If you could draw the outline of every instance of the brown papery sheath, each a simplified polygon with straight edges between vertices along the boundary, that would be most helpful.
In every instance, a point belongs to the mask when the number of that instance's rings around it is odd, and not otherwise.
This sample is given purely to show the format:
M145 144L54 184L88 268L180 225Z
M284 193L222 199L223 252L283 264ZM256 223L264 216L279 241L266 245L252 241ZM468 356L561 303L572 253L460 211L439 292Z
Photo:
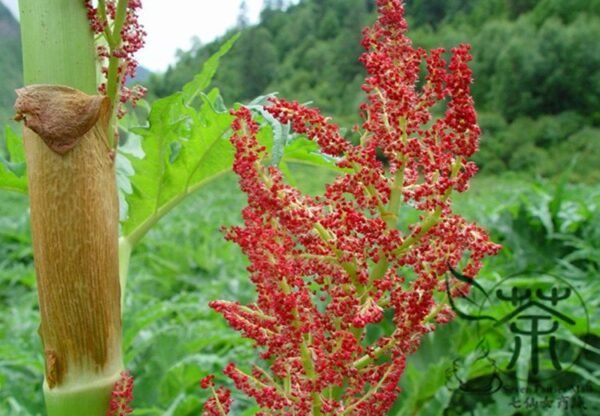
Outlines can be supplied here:
M108 129L110 114L110 103L106 97L88 95L69 87L53 85L32 85L17 90L16 119L24 121L23 135L28 173L34 258L39 296L41 319L40 333L43 343L46 361L46 381L49 388L74 385L86 378L108 377L121 367L121 328L118 256L118 204L114 164L108 144Z

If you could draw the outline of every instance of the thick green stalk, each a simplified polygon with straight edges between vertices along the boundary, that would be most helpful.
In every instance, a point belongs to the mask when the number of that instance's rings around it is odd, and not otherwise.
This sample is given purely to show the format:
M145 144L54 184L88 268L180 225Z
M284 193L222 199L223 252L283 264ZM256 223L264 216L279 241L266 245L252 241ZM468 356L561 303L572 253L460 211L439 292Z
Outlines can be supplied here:
M96 59L94 41L86 15L86 11L83 2L79 0L19 0L23 56L24 79L25 85L36 84L56 84L70 86L88 94L96 94Z
M46 364L44 392L48 416L105 416L107 412L112 388L122 368L119 271L118 258L118 208L114 164L110 151L109 140L111 106L107 98L96 96L96 58L94 41L83 0L20 0L20 14L23 48L24 79L27 87L18 92L17 115L25 124L23 133L28 169L32 230L41 319L40 331Z
M57 391L49 390L45 390L45 403L48 416L81 416L85 415L96 416L106 416L110 396L115 382L119 381L119 374L107 379L95 380L95 382L86 384L80 388L75 388Z

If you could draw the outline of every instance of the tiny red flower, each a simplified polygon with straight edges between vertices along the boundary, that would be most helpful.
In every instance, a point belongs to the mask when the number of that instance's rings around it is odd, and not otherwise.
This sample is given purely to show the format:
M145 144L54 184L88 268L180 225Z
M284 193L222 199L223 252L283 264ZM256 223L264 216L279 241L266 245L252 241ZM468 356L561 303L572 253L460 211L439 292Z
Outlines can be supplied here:
M120 119L125 113L123 105L130 101L134 108L137 103L146 94L146 89L139 85L131 87L126 86L127 80L135 77L138 64L134 56L145 44L146 33L138 20L138 10L142 8L142 0L128 0L123 26L117 39L107 40L108 47L100 44L97 48L97 55L102 65L101 71L106 77L108 73L108 59L118 57L119 63L117 70L119 86L119 98L117 115ZM92 0L84 0L91 29L97 35L104 35L111 32L116 16L116 0L106 0L106 9L103 14L93 4ZM107 85L104 81L99 87L100 94L106 94Z
M205 377L200 381L200 387L203 389L207 389L213 386L214 386L213 379L214 381L214 375L209 375Z
M114 384L108 409L107 416L125 416L130 414L133 410L130 406L130 404L133 399L133 378L128 371L125 371L120 373L120 379Z
M232 401L231 396L231 392L223 387L219 387L214 393L213 397L212 397L206 401L203 407L203 416L221 416L229 413Z

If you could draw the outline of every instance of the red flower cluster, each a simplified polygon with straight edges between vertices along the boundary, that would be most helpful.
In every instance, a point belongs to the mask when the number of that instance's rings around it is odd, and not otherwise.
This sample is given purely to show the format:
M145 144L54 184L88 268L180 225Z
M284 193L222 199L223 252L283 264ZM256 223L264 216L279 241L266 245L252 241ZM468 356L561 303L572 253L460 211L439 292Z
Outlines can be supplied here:
M122 117L125 113L123 104L130 101L134 107L139 99L143 98L146 92L145 88L139 85L129 88L126 84L127 78L135 78L138 63L133 56L144 46L146 33L138 21L137 10L142 8L142 0L119 0L127 3L123 12L123 16L118 19L117 0L108 0L101 2L98 7L94 7L92 0L84 0L85 5L92 30L95 34L104 36L107 45L98 45L97 53L102 65L102 72L108 79L110 70L110 58L116 58L118 63L116 70L116 82L119 87L118 95L119 99L119 105L117 109L117 116ZM99 92L104 95L108 94L106 81L99 86ZM117 35L113 29L116 21L122 19L120 30Z
M248 270L257 290L257 301L249 305L223 301L210 302L210 306L224 316L232 327L255 341L269 367L268 371L256 365L249 375L231 363L225 371L237 387L272 414L383 415L390 409L399 392L398 384L408 355L417 349L422 336L453 317L448 309L444 281L449 266L472 276L478 272L483 256L495 254L500 248L490 241L485 231L452 212L452 191L464 192L477 167L466 159L477 150L479 131L470 94L471 72L466 63L470 60L468 45L453 48L449 65L442 59L443 49L428 52L413 47L406 34L403 6L401 0L378 0L379 20L364 32L362 61L369 75L363 87L368 99L361 107L364 122L359 146L344 140L337 126L315 110L275 98L266 110L281 123L291 123L292 129L319 144L323 153L337 158L337 165L345 171L319 197L311 197L286 184L278 168L265 164L266 150L256 139L260 127L246 107L234 112L232 143L236 151L234 170L239 176L241 188L248 196L248 205L243 211L244 225L230 228L225 237L238 244L251 261ZM366 327L379 325L383 321L393 322L395 329L374 340L366 337ZM402 212L420 210L420 221L411 225L398 224ZM445 102L445 114L435 119L432 106ZM424 59L428 74L419 88L419 68ZM378 150L385 156L385 163L377 159Z
M212 397L204 404L203 416L221 416L229 413L232 401L231 396L231 392L223 387L220 387L215 391L213 382L214 376L210 375L200 380L200 387L204 389L211 389L212 393Z
M125 416L130 414L134 410L129 406L133 398L133 378L128 371L121 372L121 378L114 384L108 409L107 416Z

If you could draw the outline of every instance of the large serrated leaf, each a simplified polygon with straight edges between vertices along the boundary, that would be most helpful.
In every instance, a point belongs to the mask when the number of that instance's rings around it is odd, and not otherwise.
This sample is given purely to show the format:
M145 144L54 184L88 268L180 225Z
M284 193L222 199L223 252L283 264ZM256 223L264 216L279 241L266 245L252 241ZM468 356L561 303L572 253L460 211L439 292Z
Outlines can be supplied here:
M9 126L5 126L5 141L6 155L2 150L0 145L0 190L4 190L27 193L27 182L25 162L24 152L21 138L16 135Z
M221 46L221 48L204 63L202 70L199 74L195 76L193 80L184 86L182 90L184 101L186 105L190 105L198 94L209 86L218 68L220 58L228 52L240 35L239 33L232 37Z
M214 90L208 95L201 95L202 106L199 112L187 106L181 93L154 102L150 115L148 127L134 129L133 132L140 136L144 157L140 159L127 155L136 173L130 178L132 193L126 196L128 208L128 216L122 223L123 233L125 237L135 234L134 241L141 237L148 228L185 196L214 177L229 170L233 159L233 150L229 142L223 137L233 118L227 113L217 112L212 105L218 97L218 91Z
M221 111L222 103L218 90L214 89L207 95L202 92L208 87L218 68L219 60L232 46L238 36L236 35L222 45L219 51L206 61L200 73L183 87L182 91L156 101L151 108L148 126L132 129L133 133L141 138L142 158L132 152L122 152L129 161L135 173L129 177L131 188L121 187L122 190L130 190L126 195L127 214L122 223L122 234L134 243L147 232L149 228L187 195L213 178L229 170L233 160L233 149L224 136L232 120L232 116L225 111ZM199 108L195 108L194 104L199 104Z

